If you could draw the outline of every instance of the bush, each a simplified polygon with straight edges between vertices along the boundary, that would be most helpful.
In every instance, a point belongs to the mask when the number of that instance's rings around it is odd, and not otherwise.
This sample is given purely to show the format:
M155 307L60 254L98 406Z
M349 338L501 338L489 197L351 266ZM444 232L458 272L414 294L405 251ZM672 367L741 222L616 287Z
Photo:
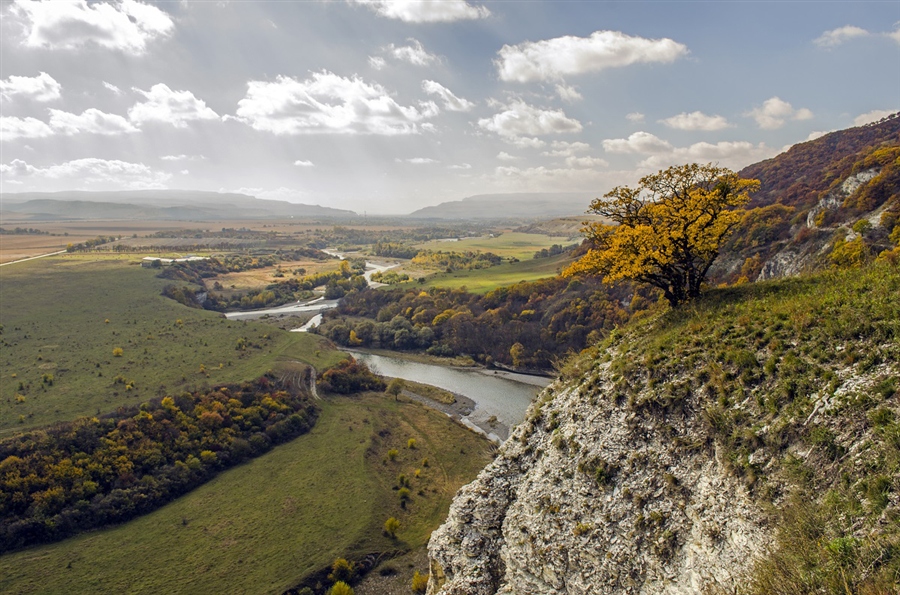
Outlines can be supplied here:
M332 571L328 576L329 580L335 583L341 582L350 583L353 579L356 573L352 563L343 558L337 558L332 565Z
M412 579L411 588L414 593L425 593L427 588L428 580L428 575L422 575L416 570Z
M401 524L399 520L394 517L391 517L385 521L383 530L384 534L392 538L396 538L396 533L399 529Z
M317 382L323 390L344 394L348 394L366 391L384 391L386 387L385 382L371 371L365 363L350 358L325 371Z
M353 588L343 581L339 581L332 586L328 591L328 595L354 595L354 591Z

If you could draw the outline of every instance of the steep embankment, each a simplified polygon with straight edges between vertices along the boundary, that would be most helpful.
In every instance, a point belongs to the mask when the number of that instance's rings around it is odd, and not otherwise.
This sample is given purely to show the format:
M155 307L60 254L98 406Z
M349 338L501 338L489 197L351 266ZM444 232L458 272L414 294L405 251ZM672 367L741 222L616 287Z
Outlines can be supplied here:
M431 536L429 593L445 595L587 593L890 593L900 587L900 423L900 269L880 264L863 270L749 285L714 292L695 305L634 321L599 347L574 359L559 379L542 394L491 465L457 495L445 524Z

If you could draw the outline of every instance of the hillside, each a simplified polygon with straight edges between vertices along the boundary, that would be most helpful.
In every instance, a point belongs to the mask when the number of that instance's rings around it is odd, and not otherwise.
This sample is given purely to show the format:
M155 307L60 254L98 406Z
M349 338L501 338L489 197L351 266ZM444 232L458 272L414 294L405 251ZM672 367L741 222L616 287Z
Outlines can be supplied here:
M492 464L456 496L446 523L431 536L430 595L522 594L857 593L894 594L900 586L900 326L900 268L883 263L861 270L755 284L714 291L690 308L637 318L602 344L571 360L559 379L540 395Z
M877 123L831 133L812 141L802 143L773 158L747 167L739 172L742 177L760 179L761 189L752 195L747 214L722 252L722 256L711 272L716 282L734 282L743 277L750 281L785 276L827 268L837 261L851 259L861 263L892 247L889 237L900 217L900 117L896 114Z
M47 193L3 193L2 198L3 212L27 215L29 220L102 219L147 220L194 220L257 219L287 217L313 217L340 218L355 217L355 213L345 210L273 200L265 200L242 194L176 190L143 190L135 191L90 192L74 191Z
M417 210L407 216L412 219L495 220L513 220L546 219L583 214L595 194L587 192L580 193L560 192L558 193L519 193L474 195L457 201L446 202Z

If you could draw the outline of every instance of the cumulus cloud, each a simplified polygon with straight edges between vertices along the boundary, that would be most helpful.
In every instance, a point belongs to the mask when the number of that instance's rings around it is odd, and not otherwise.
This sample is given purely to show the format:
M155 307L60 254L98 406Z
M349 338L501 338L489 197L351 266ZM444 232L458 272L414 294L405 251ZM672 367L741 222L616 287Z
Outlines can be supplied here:
M466 99L458 97L445 87L435 81L429 80L422 81L422 87L425 92L430 95L436 95L442 100L444 109L450 111L463 112L471 110L474 106L474 103Z
M859 27L851 25L848 25L824 32L821 36L816 39L812 42L820 47L835 47L845 42L855 38L864 37L870 35L868 31Z
M553 157L562 157L564 158L573 156L579 152L590 150L590 145L586 143L580 142L555 141L551 144L552 150L540 153L544 156Z
M312 161L308 160L296 160L294 163L295 166L302 167L314 167L314 163Z
M436 159L417 157L416 158L400 159L395 159L396 162L401 163L409 163L415 165L424 165L436 163L440 163Z
M136 88L132 89L145 97L147 101L136 104L129 109L128 113L129 119L133 122L141 124L152 121L169 123L178 128L186 128L189 121L219 119L218 114L206 105L204 101L197 98L189 91L176 91L171 89L163 83L157 83L148 92Z
M19 96L31 101L44 102L52 101L61 98L61 85L51 76L45 72L40 72L37 77L17 76L13 75L4 80L0 80L0 97L9 100Z
M521 82L558 80L566 76L602 71L609 68L622 67L637 63L669 63L687 54L687 47L670 39L649 39L631 36L618 31L596 31L587 38L568 36L535 42L526 42L516 45L504 45L499 52L499 59L495 61L501 80Z
M113 93L117 95L120 95L124 92L118 87L108 82L104 81L102 83L104 87Z
M609 164L605 159L587 156L583 157L571 156L566 159L566 165L571 168L585 168L608 167Z
M249 81L246 96L238 102L236 118L257 130L281 134L333 133L393 135L418 133L432 127L425 120L435 116L440 111L433 102L421 103L418 107L399 105L380 84L366 82L358 77L346 78L327 71L312 73L311 78L302 81L286 76L278 76L274 82L262 81Z
M505 106L503 111L489 118L479 119L478 124L481 128L494 132L507 139L518 139L550 134L576 133L582 130L582 124L574 119L567 117L562 110L555 110L543 109L529 105L520 100L516 100Z
M506 142L520 148L532 148L534 149L546 147L546 142L536 137L505 137Z
M807 108L794 109L790 103L782 100L776 96L765 101L761 107L756 107L745 115L754 118L760 128L768 130L772 130L777 129L783 126L786 120L805 120L813 118L813 113Z
M491 13L486 7L469 5L465 0L350 0L358 4L364 4L381 16L413 23L451 22L455 21L479 19L488 17Z
M497 154L496 158L501 161L514 161L520 159L520 157L514 156L504 151L502 151Z
M377 56L370 56L368 59L369 64L374 70L379 70L383 69L386 65L386 61L383 57Z
M665 153L674 149L670 143L650 133L639 131L632 134L626 139L607 139L602 141L603 149L610 153L633 154L642 154Z
M562 100L572 103L583 99L583 97L579 91L573 86L562 84L558 84L555 88L558 95Z
M463 163L461 164L455 164L448 166L448 169L455 170L468 170L472 168L471 164L467 163Z
M139 130L121 116L106 113L94 108L88 108L81 115L54 109L49 109L50 117L48 124L31 117L22 119L14 117L6 117L0 118L0 130L2 130L2 140L10 141L22 138L41 138L57 135L73 135L81 133L87 133L105 135L115 135L137 131Z
M899 110L872 110L872 111L862 114L854 118L854 125L859 126L878 121L885 117L897 112Z
M633 112L626 115L626 119L632 122L638 123L642 123L645 119L645 114L638 112Z
M899 44L900 44L900 26L898 26L894 31L884 34L888 37Z
M55 49L72 49L93 45L137 55L145 53L149 41L170 35L175 25L167 13L151 5L133 0L123 0L114 4L103 2L88 4L87 0L15 0L12 10L12 15L23 22L26 30L25 46Z
M754 144L744 141L728 142L724 141L713 144L706 142L699 142L686 147L674 148L667 152L650 155L638 166L653 169L658 169L672 165L694 162L711 162L734 169L738 169L755 162L774 156L780 151L769 147L764 143Z
M613 185L632 182L633 175L629 172L612 172L595 168L563 167L557 168L541 166L533 167L521 167L509 165L496 167L492 177L494 183L498 185L505 191L553 191L594 190L599 187L608 187Z
M161 160L168 161L198 161L206 159L204 155L192 155L180 154L176 155L165 155L160 157Z
M22 138L41 138L51 136L55 133L45 122L32 117L21 118L9 116L0 117L0 140L5 141L13 141Z
M409 38L410 45L402 46L397 46L391 43L385 50L397 60L404 61L417 66L426 66L440 60L437 56L426 51L421 43L417 39Z
M709 116L699 111L688 113L684 112L666 119L660 120L660 122L671 128L682 130L698 131L712 131L721 130L730 126L726 118L718 115Z
M106 113L94 108L89 108L80 115L53 109L49 110L50 114L49 126L56 132L67 135L72 135L80 133L88 133L104 135L115 135L139 131L122 116Z
M153 188L164 188L167 181L171 178L171 174L155 171L141 163L133 163L117 160L107 160L96 158L84 158L42 168L33 166L24 161L16 159L8 164L0 164L0 173L5 177L27 179L30 183L38 185L45 180L66 180L72 187Z

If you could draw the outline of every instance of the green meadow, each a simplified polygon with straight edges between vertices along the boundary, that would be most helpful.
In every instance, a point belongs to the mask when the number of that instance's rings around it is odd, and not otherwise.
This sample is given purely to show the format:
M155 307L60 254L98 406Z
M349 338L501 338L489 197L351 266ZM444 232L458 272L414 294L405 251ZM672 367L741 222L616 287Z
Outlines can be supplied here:
M531 259L534 253L544 248L550 248L553 244L566 245L571 244L581 240L565 236L550 236L542 234L538 234L515 232L508 232L492 237L467 238L456 242L434 241L419 244L418 247L425 249L461 252L469 251L480 252L491 252L503 257L514 257L522 260Z
M373 552L406 550L424 546L430 534L442 522L456 489L473 478L490 459L490 444L443 415L418 404L370 393L356 397L330 397L321 401L321 416L311 432L227 472L162 508L117 527L84 534L58 543L0 556L0 593L279 593L331 564L336 557L358 558ZM389 516L401 520L395 540L384 535L381 529ZM399 475L406 476L411 496L405 508L400 505Z
M442 287L456 289L465 287L472 293L484 294L496 288L515 284L522 281L532 281L557 275L559 271L572 262L571 256L564 254L548 258L534 259L529 256L526 260L510 263L505 262L499 265L488 268L465 271L456 271L452 273L437 273L426 278L426 282L422 285L411 282L400 286L405 287Z
M155 277L157 271L137 266L138 258L99 257L92 255L67 255L6 266L0 269L0 347L0 436L28 428L113 411L119 406L137 403L162 394L172 394L203 385L253 379L282 361L300 360L322 369L344 357L313 335L290 333L256 322L227 321L221 314L186 307L160 295L164 286L173 282Z

